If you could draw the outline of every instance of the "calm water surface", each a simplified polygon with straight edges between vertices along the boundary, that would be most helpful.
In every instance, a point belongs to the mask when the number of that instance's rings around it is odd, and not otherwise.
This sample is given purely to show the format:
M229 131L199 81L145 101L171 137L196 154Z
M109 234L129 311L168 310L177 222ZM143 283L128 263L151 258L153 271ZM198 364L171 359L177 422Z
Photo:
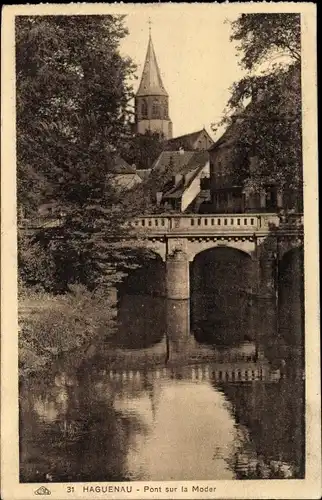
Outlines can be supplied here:
M123 295L119 302L119 329L115 337L92 346L78 356L70 356L58 363L52 375L23 382L20 389L20 473L22 482L65 481L176 480L213 479L300 478L304 476L304 406L303 355L299 341L291 342L276 332L276 315L267 308L257 316L243 306L243 314L236 314L233 322L208 314L205 301L199 311L195 301L171 301L145 295Z

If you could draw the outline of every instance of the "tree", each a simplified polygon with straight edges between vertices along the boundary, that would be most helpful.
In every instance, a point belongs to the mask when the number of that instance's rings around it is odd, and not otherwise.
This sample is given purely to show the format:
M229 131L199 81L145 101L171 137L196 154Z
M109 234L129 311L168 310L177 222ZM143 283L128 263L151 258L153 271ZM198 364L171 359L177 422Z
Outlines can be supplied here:
M32 168L38 175L43 174L50 183L54 194L59 193L64 181L72 178L82 165L90 163L95 166L99 164L104 173L108 173L107 154L122 143L129 133L128 123L131 113L129 102L133 96L129 81L133 75L134 67L131 61L120 56L118 50L119 41L125 36L126 31L123 25L123 16L39 16L29 17L19 16L16 21L17 115L17 144L18 184L25 171ZM24 203L24 193L20 193L19 203Z
M126 220L136 212L135 207L122 203L122 196L114 190L111 181L115 158L130 137L131 101L133 94L131 84L135 69L131 60L120 55L119 42L128 33L124 25L124 16L19 16L16 20L17 128L18 205L30 213L48 196L57 201L65 214L64 223L55 230L38 232L37 240L53 257L65 288L68 281L78 281L94 287L105 277L111 281L117 263L124 265L133 260L127 251L115 250L110 238L119 235ZM30 200L30 187L35 194Z
M302 186L301 73L300 16L296 14L242 14L232 25L231 41L238 42L237 51L242 54L240 65L249 73L232 86L230 98L221 124L236 127L235 153L257 158L256 170L250 170L248 165L245 170L245 182L255 189L273 180L281 187L293 191L300 210L302 202ZM268 70L263 67L270 62Z
M164 137L157 133L148 131L144 134L135 134L132 138L128 143L128 148L124 155L125 160L132 164L136 164L137 167L145 169L150 169L157 158L164 149Z
M276 55L288 55L293 62L301 62L301 31L300 14L290 14L286 13L278 14L272 13L266 14L243 14L236 20L231 23L232 32L230 41L239 42L237 50L242 53L241 66L248 70L252 70L261 63L276 57Z

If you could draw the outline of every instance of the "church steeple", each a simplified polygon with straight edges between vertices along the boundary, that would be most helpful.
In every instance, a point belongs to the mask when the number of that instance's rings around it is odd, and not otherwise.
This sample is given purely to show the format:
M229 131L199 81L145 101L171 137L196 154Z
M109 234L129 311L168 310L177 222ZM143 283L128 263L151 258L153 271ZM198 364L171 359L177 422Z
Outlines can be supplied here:
M135 99L136 133L144 134L148 131L162 133L165 139L172 139L172 123L169 117L168 105L169 97L164 87L161 76L154 49L150 29L148 45L141 81Z
M143 71L139 88L136 95L137 97L141 96L156 95L164 96L168 96L163 84L153 45L151 34L150 33L149 38L148 47Z

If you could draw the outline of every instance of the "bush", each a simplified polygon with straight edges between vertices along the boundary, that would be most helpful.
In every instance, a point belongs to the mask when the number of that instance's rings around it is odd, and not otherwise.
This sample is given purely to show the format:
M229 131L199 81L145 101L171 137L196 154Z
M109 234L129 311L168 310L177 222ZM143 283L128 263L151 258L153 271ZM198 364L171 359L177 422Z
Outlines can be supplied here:
M27 311L20 319L19 349L20 353L20 368L29 371L37 370L63 353L76 349L85 344L90 343L98 336L102 337L111 335L114 331L115 324L114 317L114 307L111 290L107 291L100 289L90 293L85 287L78 285L72 285L69 293L57 298L41 292L32 292L29 297L24 297L21 305L26 307Z

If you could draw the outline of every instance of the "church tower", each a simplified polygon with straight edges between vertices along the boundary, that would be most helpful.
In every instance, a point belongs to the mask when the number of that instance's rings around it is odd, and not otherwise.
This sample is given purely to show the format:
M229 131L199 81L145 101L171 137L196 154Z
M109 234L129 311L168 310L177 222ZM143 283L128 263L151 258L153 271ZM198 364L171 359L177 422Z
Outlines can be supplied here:
M150 31L147 52L142 75L140 85L135 97L135 110L136 132L140 134L144 134L148 131L162 133L165 139L172 139L172 123L169 117L168 102L169 104L169 97L163 85L152 42L151 32Z

